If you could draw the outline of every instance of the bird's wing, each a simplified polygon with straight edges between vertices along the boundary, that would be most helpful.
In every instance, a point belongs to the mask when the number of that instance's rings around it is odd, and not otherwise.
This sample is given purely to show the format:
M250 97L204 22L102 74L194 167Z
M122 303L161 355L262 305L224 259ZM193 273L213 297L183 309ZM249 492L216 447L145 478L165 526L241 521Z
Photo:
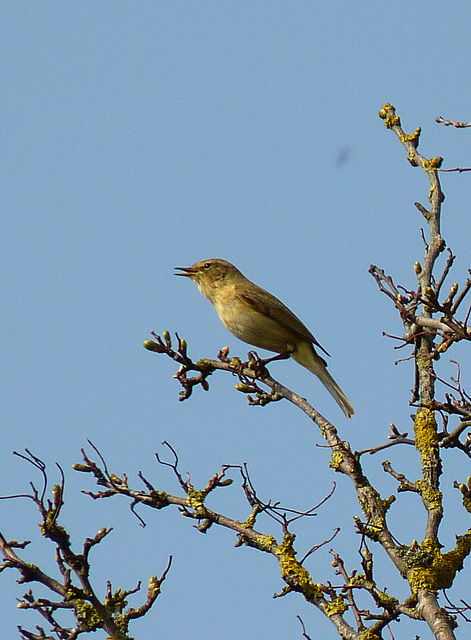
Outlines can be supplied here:
M327 356L331 356L318 342L309 330L295 314L278 299L267 291L263 290L263 296L257 291L250 290L250 293L243 291L241 287L235 284L235 292L237 297L253 309L278 322L291 331L297 334L302 338L314 344L324 352Z

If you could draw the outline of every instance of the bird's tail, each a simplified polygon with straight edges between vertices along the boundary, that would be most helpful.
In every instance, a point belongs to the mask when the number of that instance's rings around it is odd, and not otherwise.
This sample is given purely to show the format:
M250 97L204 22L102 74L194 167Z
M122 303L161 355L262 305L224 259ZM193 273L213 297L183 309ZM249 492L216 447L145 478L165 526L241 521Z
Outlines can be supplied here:
M336 382L327 370L327 364L324 359L317 354L311 344L305 342L297 345L296 350L291 354L293 359L317 376L335 400L345 414L347 418L351 418L354 413L354 407Z

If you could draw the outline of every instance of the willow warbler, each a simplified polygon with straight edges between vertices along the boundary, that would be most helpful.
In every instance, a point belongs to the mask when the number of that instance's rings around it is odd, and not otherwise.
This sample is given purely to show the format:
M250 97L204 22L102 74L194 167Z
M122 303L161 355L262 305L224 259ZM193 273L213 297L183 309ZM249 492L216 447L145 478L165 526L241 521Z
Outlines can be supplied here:
M194 264L190 267L176 267L181 273L174 274L191 278L203 294L214 306L221 320L228 330L241 340L256 347L279 353L289 353L293 359L317 376L349 419L353 415L354 409L351 403L327 370L327 363L315 350L314 345L329 355L299 318L274 296L249 280L233 264L221 259L209 259Z

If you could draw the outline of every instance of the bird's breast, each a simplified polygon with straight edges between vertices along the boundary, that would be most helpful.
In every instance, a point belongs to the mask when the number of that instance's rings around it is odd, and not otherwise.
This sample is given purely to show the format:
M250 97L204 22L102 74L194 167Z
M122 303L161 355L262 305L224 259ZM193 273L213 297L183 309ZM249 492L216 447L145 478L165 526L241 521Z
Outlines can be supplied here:
M229 331L241 340L256 347L283 354L299 341L298 337L277 321L255 310L237 297L231 299L219 300L215 305L216 309L221 320Z

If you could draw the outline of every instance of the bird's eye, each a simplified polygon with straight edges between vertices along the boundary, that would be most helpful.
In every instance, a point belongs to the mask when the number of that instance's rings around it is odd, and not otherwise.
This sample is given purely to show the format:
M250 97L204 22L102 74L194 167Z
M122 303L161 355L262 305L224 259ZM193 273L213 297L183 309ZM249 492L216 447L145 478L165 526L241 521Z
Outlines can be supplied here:
M203 267L205 270L209 270L212 266L212 263L210 262L206 262L208 263L205 263Z

